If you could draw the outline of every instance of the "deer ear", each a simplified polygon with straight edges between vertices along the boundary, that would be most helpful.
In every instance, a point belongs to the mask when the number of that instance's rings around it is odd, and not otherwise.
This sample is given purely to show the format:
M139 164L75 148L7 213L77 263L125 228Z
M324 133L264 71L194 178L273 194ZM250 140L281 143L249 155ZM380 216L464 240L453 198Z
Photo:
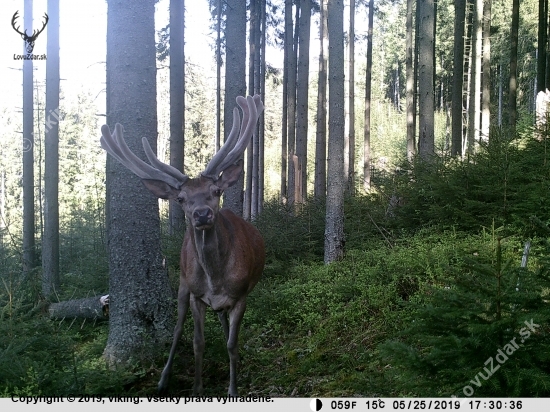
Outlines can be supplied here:
M224 169L220 177L216 182L216 186L217 186L222 190L224 190L236 183L243 169L244 160L240 159L232 165L231 165Z
M163 199L175 199L179 194L180 190L164 182L159 180L149 179L142 179L144 186L156 196Z

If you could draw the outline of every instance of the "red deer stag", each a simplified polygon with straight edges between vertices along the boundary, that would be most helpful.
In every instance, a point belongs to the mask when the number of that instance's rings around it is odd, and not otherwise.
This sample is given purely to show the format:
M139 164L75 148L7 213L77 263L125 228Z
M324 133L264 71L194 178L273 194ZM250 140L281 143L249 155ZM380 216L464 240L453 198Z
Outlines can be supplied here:
M174 199L182 206L189 224L183 242L181 253L181 272L178 296L178 318L168 359L157 387L160 392L166 390L178 342L181 337L184 320L190 306L194 322L194 333L195 375L193 393L198 394L202 392L202 367L204 348L204 328L206 305L212 307L217 313L224 331L230 360L230 383L228 392L230 396L237 396L238 335L246 304L246 298L258 281L263 271L265 260L264 242L258 230L254 226L227 209L220 209L220 197L225 189L236 183L243 169L243 160L239 159L249 142L263 106L260 96L237 97L237 103L243 111L242 124L239 128L240 119L239 110L235 108L233 114L233 126L224 146L215 154L199 177L191 179L171 166L159 161L144 137L142 141L149 165L130 151L123 138L123 127L118 123L112 135L107 124L102 127L101 146L114 157L139 177L147 188L156 196L163 199Z

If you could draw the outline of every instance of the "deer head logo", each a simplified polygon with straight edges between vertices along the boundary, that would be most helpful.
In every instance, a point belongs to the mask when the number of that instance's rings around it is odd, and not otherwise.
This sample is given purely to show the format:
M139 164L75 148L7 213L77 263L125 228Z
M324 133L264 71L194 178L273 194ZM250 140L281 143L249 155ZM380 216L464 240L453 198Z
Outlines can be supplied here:
M34 30L32 36L27 35L26 30L23 32L20 31L19 26L16 27L16 21L18 17L18 11L16 11L12 18L12 26L17 33L21 35L22 39L26 42L26 50L28 54L32 53L34 48L34 44L38 36L45 28L47 24L49 19L48 14L44 13L45 20L41 29L39 30Z

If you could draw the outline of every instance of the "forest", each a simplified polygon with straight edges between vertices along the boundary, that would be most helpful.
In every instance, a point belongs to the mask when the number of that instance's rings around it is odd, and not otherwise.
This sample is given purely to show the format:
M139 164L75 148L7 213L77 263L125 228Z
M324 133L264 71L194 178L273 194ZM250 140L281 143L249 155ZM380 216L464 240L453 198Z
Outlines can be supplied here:
M550 32L548 0L194 0L94 0L107 32L93 40L106 46L105 57L90 68L101 75L94 89L81 88L60 74L70 59L59 42L68 36L69 0L15 0L2 4L2 68L17 81L1 80L0 116L0 397L23 396L116 395L149 396L161 389L173 395L227 395L255 396L296 397L550 397ZM204 274L219 263L227 272L240 270L239 262L263 263L256 228L266 246L262 276L248 273L249 290L238 292L239 303L218 304L220 295L200 295L179 285L181 268ZM208 8L208 46L200 59L190 52L199 35L188 16L199 3ZM203 256L212 224L220 241L214 264ZM187 212L204 189L209 209ZM186 297L191 310L182 326L176 320ZM242 287L228 274L221 288ZM183 333L178 347L171 348L175 328ZM239 260L222 258L228 249L235 254L243 250ZM169 383L162 370L174 360ZM204 362L194 361L194 351L204 352Z

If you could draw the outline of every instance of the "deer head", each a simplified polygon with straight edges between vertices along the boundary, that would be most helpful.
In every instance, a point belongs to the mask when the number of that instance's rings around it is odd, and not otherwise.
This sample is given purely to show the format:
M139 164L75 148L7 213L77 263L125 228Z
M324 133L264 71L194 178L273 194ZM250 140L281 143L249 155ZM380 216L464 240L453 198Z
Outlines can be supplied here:
M19 26L16 27L15 24L18 17L18 11L16 11L13 16L11 22L12 26L17 33L21 35L22 39L26 42L26 49L27 53L31 54L34 48L34 44L38 36L45 28L49 20L47 13L44 13L45 20L41 29L39 30L34 30L32 36L27 36L26 29L23 33L19 30Z
M233 112L233 125L230 133L221 149L215 154L199 177L191 179L175 168L158 160L145 137L142 140L143 147L150 164L145 162L130 151L123 138L123 128L119 123L115 127L115 131L112 135L107 125L101 127L102 135L100 140L103 148L120 162L142 179L143 184L156 196L163 199L173 199L181 205L190 223L197 229L202 230L210 228L214 224L219 207L220 198L224 191L237 181L243 168L243 161L238 159L246 148L263 108L260 96L249 97L238 96L237 103L243 112L242 124L239 128L240 118L239 112L236 107Z

